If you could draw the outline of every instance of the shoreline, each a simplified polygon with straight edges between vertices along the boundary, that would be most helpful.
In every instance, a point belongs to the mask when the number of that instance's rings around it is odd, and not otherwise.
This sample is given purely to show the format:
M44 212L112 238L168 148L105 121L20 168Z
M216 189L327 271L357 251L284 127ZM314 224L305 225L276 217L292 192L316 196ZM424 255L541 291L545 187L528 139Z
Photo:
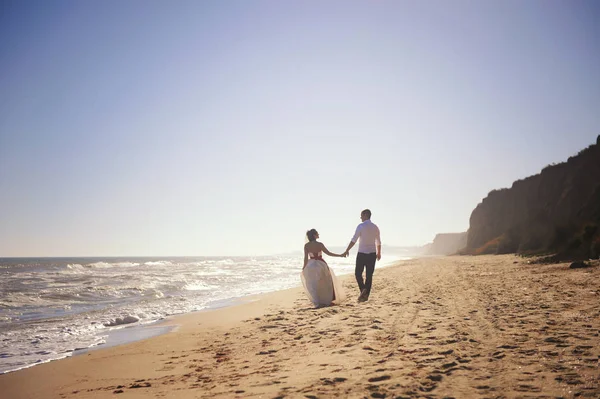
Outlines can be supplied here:
M249 302L260 300L261 296L289 290L293 290L299 287L293 287L263 293L250 295L219 300L209 304L206 308L194 311L166 316L166 317L141 324L134 323L121 325L108 331L99 332L97 335L102 336L106 336L105 342L87 347L74 350L61 357L56 358L25 365L19 368L0 373L0 376L39 366L45 364L83 355L92 352L130 344L148 339L169 333L177 329L181 325L177 321L180 317L184 317L192 315L215 311L231 307L239 306Z
M14 369L2 371L0 375L6 374L75 356L102 349L130 343L167 333L172 329L163 327L163 323L168 323L171 319L190 314L209 311L239 305L262 295L294 288L302 286L298 278L298 285L294 287L288 287L260 293L215 300L206 304L205 308L188 312L173 314L155 320L139 322L110 327L107 330L99 331L94 335L99 339L103 339L103 342L89 346L67 351L56 355L57 357L20 366ZM378 269L383 269L412 258L403 256L399 257L393 256L391 260L383 263ZM349 273L339 275L342 277L352 275ZM89 257L88 259L105 259L99 258ZM115 257L116 260L121 257Z
M600 268L569 270L568 264L528 265L525 260L511 255L498 256L421 258L403 261L375 272L372 298L364 304L356 304L357 288L350 274L340 278L348 299L342 305L316 309L310 306L301 287L257 295L255 300L228 307L179 315L160 324L176 326L171 332L131 343L92 351L88 353L0 375L0 390L11 398L102 398L120 394L124 397L174 397L178 398L335 396L350 397L411 397L550 396L591 398L600 396L600 312L597 308L600 291L597 286Z
M129 344L166 334L178 329L180 327L179 318L209 312L218 311L226 308L238 306L251 302L260 300L261 296L283 291L292 290L299 287L293 287L279 290L239 297L216 301L205 308L195 311L168 316L162 319L145 324L126 325L116 329L107 332L106 342L102 344L75 350L72 355L60 359L50 360L49 362L63 359L74 356L79 356L90 352ZM26 368L32 367L36 364L25 367ZM6 372L9 373L17 370Z

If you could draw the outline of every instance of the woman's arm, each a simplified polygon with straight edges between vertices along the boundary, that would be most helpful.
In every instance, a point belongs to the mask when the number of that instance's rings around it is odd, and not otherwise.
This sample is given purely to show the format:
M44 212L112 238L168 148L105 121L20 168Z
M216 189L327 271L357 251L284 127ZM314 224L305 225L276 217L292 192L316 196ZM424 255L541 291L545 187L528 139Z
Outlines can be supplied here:
M304 258L303 267L302 269L303 271L306 266L308 261L308 252L306 246L304 248Z
M333 257L343 257L343 255L341 254L336 254L331 252L327 249L323 243L321 243L321 250L326 254Z

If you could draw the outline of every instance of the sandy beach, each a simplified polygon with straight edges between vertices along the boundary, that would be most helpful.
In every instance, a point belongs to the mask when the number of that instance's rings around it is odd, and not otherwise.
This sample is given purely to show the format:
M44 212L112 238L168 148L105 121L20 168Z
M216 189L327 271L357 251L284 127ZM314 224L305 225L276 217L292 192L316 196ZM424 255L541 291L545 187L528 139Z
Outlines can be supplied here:
M142 398L318 397L383 398L600 398L600 265L585 269L569 269L568 264L539 265L528 264L528 259L507 255L500 256L424 258L401 262L397 266L376 270L370 302L356 303L358 293L353 276L343 276L343 285L349 299L341 306L313 309L300 288L263 295L243 304L217 310L181 316L167 322L178 326L173 332L134 343L103 349L0 376L0 397L5 398L99 398L105 397Z

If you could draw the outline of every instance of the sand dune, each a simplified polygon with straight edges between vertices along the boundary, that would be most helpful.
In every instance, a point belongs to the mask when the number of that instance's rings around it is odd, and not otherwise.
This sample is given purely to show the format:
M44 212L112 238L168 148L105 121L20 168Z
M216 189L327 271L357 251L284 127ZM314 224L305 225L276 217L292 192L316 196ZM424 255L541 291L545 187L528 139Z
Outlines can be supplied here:
M279 397L422 398L545 398L565 397L600 398L600 267L572 270L566 264L548 265L528 265L526 259L508 256L425 258L402 262L397 266L375 271L373 292L368 303L356 303L357 289L352 277L344 278L343 286L350 300L340 306L313 309L299 288L261 296L256 301L225 309L182 316L172 321L181 327L172 333L131 344L110 348L0 376L0 390L3 398L37 398L158 397L181 398Z

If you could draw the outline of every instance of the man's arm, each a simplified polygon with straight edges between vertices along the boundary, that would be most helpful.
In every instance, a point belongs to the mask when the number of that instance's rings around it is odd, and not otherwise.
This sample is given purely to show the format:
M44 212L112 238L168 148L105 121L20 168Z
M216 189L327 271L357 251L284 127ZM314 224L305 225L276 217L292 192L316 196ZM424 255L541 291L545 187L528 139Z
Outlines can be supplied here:
M346 250L343 254L345 256L347 256L351 248L354 246L358 239L360 235L360 229L361 225L358 225L356 229L353 237L348 245L347 249Z
M376 237L375 241L377 246L377 260L379 261L381 258L381 246L380 231L378 227L377 228Z
M355 244L355 242L354 241L350 241L350 243L349 243L347 248L342 255L345 257L346 256L347 256L350 250Z

